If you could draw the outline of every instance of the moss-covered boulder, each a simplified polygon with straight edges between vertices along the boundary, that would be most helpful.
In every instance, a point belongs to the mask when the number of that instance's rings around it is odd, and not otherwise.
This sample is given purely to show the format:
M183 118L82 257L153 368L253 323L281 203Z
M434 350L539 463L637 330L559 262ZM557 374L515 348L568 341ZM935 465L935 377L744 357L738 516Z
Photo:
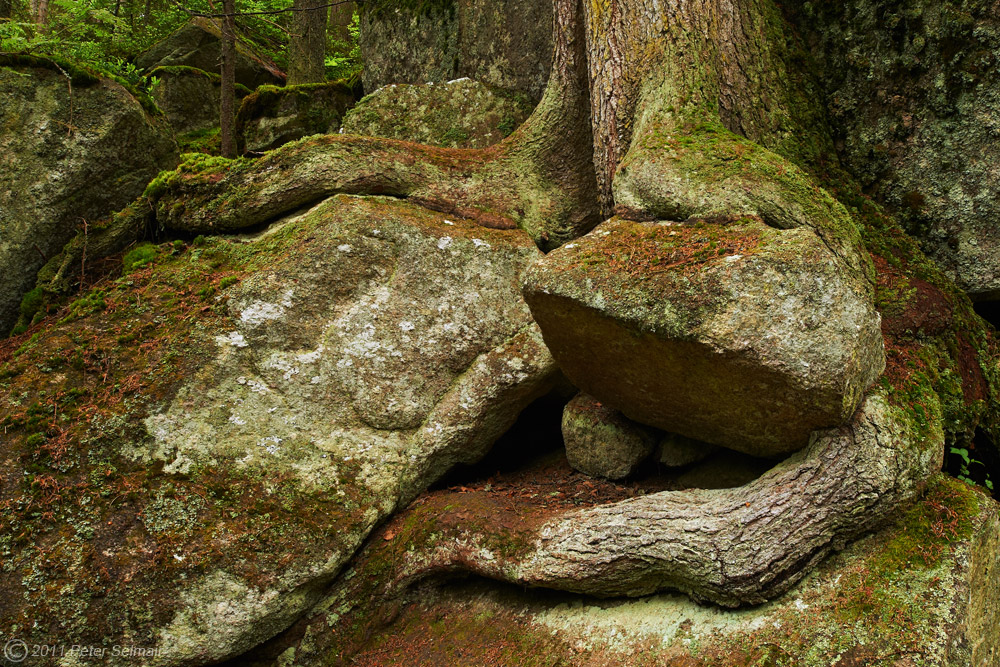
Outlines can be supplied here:
M345 115L359 97L359 87L342 81L328 83L308 84L287 87L265 86L259 88L243 100L236 118L236 135L241 149L256 152L270 150L303 137L318 134L331 134L339 131Z
M149 72L159 67L183 66L207 72L218 72L221 60L221 26L210 18L196 17L137 57L136 62L139 67ZM285 75L276 65L257 53L249 43L242 39L237 39L236 82L252 90L261 85L284 85Z
M372 91L393 83L440 83L459 78L468 77L495 86L524 93L535 102L540 100L549 75L553 49L552 35L553 19L551 3L534 0L511 0L504 2L489 0L409 0L403 3L384 0L366 0L360 3L361 23L360 43L365 67L363 76L366 90Z
M653 451L657 438L654 430L631 421L619 412L602 404L591 396L580 393L565 406L562 419L562 432L568 461L573 468L588 475L616 480L629 476Z
M526 273L524 294L560 367L576 386L639 422L758 456L780 455L802 448L814 429L842 424L852 416L867 388L880 376L885 364L879 317L870 298L870 285L851 271L818 235L806 227L781 230L765 225L758 218L748 217L727 220L645 223L613 219L591 233L548 254Z
M942 267L947 275L975 298L1000 299L1000 175L995 166L1000 158L1000 91L995 84L1000 71L1000 21L995 3L973 0L851 1L845 2L803 2L800 10L801 26L813 38L822 61L820 71L828 96L830 114L841 159L864 187L897 213L911 234L918 238L925 252Z
M390 85L367 96L345 116L343 128L346 133L387 137L431 145L456 148L483 148L497 143L513 132L531 113L533 106L525 95L511 93L464 78L438 84Z
M96 76L71 73L64 67L38 59L36 67L13 65L0 67L0 203L0 335L8 334L21 313L21 298L34 286L37 270L81 230L136 198L155 175L178 164L177 147L163 116L152 115L122 85ZM26 320L33 318L32 302L24 304Z
M491 230L395 200L336 196L251 236L140 246L124 256L124 275L68 304L43 332L11 340L0 352L0 481L0 634L33 643L140 646L160 650L135 664L208 664L239 654L287 627L314 602L373 527L457 462L474 462L552 380L556 369L519 293L519 273L539 252L524 232Z
M157 78L158 82L151 92L158 107L166 116L175 132L180 135L202 132L220 126L220 98L221 78L218 73L185 66L164 66L155 68L149 75ZM251 91L244 86L237 85L237 96L242 97Z

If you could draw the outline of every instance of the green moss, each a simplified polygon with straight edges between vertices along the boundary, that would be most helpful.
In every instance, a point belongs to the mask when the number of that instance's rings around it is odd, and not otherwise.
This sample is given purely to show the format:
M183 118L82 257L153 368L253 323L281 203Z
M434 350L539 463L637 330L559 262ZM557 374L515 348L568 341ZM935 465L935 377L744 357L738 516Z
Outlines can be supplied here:
M38 311L45 307L46 303L46 297L45 292L41 287L36 287L28 292L22 299L20 306L20 313L22 318L26 321L30 322Z
M94 85L100 82L102 74L96 70L67 60L61 57L49 56L40 56L23 53L0 53L0 66L15 68L29 67L46 69L67 75L74 86L84 87Z
M142 196L150 200L155 200L162 196L170 188L177 183L193 176L209 176L223 173L233 166L243 164L243 158L231 159L200 153L186 153L181 155L181 164L174 170L161 172L148 184Z
M122 260L124 273L129 273L135 270L143 268L150 265L156 260L158 253L156 246L147 243L139 246L131 250L125 254Z
M834 611L840 620L848 623L861 622L885 626L885 637L897 634L891 630L899 624L897 601L890 596L891 582L903 575L912 576L912 571L934 569L953 546L970 538L974 519L979 513L980 496L966 484L940 475L930 485L923 499L913 504L900 518L887 541L874 545L874 551L866 557L863 568L849 573L838 589L838 595ZM907 612L918 617L922 614L918 608Z

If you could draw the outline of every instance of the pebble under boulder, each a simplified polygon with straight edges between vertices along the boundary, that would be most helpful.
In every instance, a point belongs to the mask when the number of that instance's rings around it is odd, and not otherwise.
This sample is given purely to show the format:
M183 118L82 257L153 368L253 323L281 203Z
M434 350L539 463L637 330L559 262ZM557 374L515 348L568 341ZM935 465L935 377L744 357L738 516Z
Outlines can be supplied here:
M842 424L851 416L869 385L880 375L885 365L879 318L862 277L847 267L810 228L778 230L753 217L717 221L643 223L614 219L535 262L525 274L523 293L557 362L574 385L638 422L757 456L779 456L804 447L814 429Z
M631 421L618 411L602 404L591 396L581 393L568 403L563 413L562 428L568 462L574 469L594 477L601 477L615 480L627 477L652 453L656 440L653 430Z

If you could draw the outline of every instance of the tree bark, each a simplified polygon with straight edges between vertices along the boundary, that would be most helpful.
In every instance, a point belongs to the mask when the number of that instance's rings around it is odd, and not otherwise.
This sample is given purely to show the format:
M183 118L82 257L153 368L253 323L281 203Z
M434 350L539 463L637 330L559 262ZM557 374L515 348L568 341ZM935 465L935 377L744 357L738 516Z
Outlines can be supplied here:
M48 23L49 0L31 0L30 4L32 20L43 32Z
M906 410L891 406L882 393L869 397L847 426L817 432L812 444L747 485L733 489L662 492L588 508L538 513L506 507L506 498L494 505L479 492L471 501L465 492L440 495L401 514L357 556L354 572L336 585L330 596L373 610L420 580L434 576L470 573L519 585L549 588L600 597L636 597L664 590L680 590L699 600L730 607L762 603L788 590L828 554L875 527L902 504L916 498L928 476L941 468L944 435L940 428L925 432ZM386 574L385 562L394 565Z
M172 180L156 202L157 219L165 227L193 233L226 232L257 225L338 192L404 197L445 213L466 216L487 226L522 227L546 251L582 234L611 212L635 219L712 219L716 216L756 216L776 228L808 227L839 257L845 270L873 282L873 268L851 215L812 177L832 149L819 96L802 67L803 58L773 0L595 0L553 0L555 53L552 72L543 98L528 121L502 143L485 150L447 150L370 137L330 136L287 146L253 163L239 163L220 178L218 173ZM941 455L941 433L920 444L916 424L871 398L852 424L822 435L811 447L748 487L728 492L662 494L570 514L537 528L526 551L501 558L479 558L476 550L443 543L396 574L400 585L427 574L458 569L521 583L600 595L635 595L672 588L727 605L759 602L784 591L826 553L880 521L914 493ZM461 543L488 550L489 535L469 533Z
M326 31L328 11L325 0L295 0L293 7L292 33L289 43L289 62L287 82L290 85L321 82L325 80Z
M353 21L353 17L357 9L357 2L346 2L329 7L329 16L328 31L337 51L338 55L345 56L349 55L351 47L351 37L349 28Z
M409 198L435 210L470 218L492 227L525 229L540 246L548 250L584 233L600 222L593 165L584 33L577 0L555 0L556 54L546 93L528 121L500 144L481 150L431 148L389 139L334 134L272 151L265 158L203 181L193 177L171 183L157 205L159 220L166 227L192 233L230 232L264 223L284 213L339 192L358 194L380 194ZM297 184L295 188L281 187L289 177ZM200 202L196 207L185 205L192 197Z
M222 45L220 117L221 147L221 153L223 157L232 158L236 157L236 145L234 133L235 101L235 80L236 60L235 37L235 0L223 0Z

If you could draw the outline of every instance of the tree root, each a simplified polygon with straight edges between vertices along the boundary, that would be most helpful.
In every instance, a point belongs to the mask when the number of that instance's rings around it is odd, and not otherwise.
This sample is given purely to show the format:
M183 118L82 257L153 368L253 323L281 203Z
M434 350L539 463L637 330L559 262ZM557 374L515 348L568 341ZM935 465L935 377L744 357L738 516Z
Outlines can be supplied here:
M236 161L220 169L210 161L202 172L165 179L157 204L157 220L167 229L195 233L226 233L257 226L334 194L385 195L408 198L428 208L474 220L490 228L524 228L542 249L550 249L585 233L600 221L594 166L584 34L576 0L556 0L554 34L556 45L552 73L540 104L520 128L501 143L482 150L434 148L391 139L342 135L311 137L273 151L257 161Z
M556 517L507 516L499 506L471 503L460 493L438 498L434 505L405 512L361 554L350 581L379 581L381 588L367 594L386 601L422 578L449 573L470 573L506 582L604 597L632 597L673 589L727 607L762 603L788 590L825 556L878 525L899 506L915 497L930 474L940 468L943 432L919 426L910 413L889 404L881 393L871 394L847 426L816 432L809 446L747 485L734 489L663 492L590 508L565 511ZM423 512L435 520L422 520Z

